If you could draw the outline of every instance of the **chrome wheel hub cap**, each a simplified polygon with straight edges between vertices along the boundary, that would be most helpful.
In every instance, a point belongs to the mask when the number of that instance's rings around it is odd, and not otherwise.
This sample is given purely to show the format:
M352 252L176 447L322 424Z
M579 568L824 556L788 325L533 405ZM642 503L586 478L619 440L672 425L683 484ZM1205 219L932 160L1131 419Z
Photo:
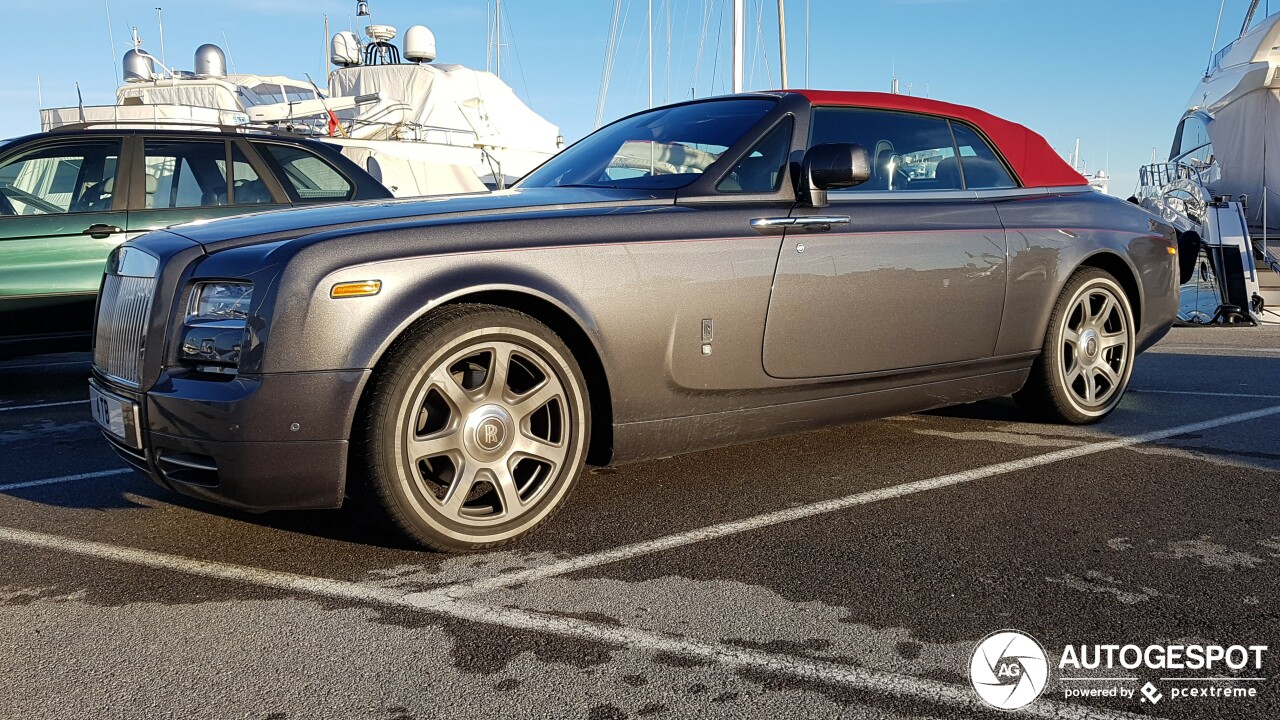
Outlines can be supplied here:
M1082 360L1087 364L1093 364L1098 360L1099 342L1097 330L1090 328L1081 333L1080 340L1080 346L1082 350Z
M467 452L471 457L483 462L489 462L504 456L511 444L514 427L514 422L509 412L501 406L492 404L482 406L469 414L462 435L462 442Z

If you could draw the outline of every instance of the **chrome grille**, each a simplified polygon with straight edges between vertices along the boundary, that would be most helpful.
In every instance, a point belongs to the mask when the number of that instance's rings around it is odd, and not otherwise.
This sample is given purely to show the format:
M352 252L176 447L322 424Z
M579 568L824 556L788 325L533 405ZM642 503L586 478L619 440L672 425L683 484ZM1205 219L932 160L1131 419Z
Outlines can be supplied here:
M99 305L94 346L94 367L109 377L136 387L141 382L142 348L147 328L156 279L147 277L132 277L109 274L105 278Z

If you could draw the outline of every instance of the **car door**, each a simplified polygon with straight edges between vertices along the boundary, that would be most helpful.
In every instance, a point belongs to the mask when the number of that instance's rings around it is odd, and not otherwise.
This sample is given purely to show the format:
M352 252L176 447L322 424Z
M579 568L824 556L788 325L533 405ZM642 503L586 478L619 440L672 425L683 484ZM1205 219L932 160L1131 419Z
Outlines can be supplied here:
M92 308L109 251L124 240L125 215L123 194L127 184L118 180L122 141L116 137L83 137L75 138L47 138L19 147L0 162L0 334L11 336L87 333L92 325Z
M242 140L220 137L194 138L175 135L158 135L135 139L139 144L133 173L136 180L130 199L127 228L131 236L181 223L283 207L289 204L278 184L249 147Z
M872 373L982 360L993 355L1004 305L1007 253L1004 231L994 206L966 188L950 122L944 118L860 108L814 108L809 144L854 142L866 148L873 167L870 181L850 190L830 192L828 208L796 207L780 250L766 324L763 359L766 371L776 378L804 378Z

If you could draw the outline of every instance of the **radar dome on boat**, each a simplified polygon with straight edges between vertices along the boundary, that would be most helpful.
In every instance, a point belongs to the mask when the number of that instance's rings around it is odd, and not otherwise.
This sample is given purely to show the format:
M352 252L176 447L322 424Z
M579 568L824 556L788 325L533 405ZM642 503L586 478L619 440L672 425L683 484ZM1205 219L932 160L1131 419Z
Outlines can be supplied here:
M131 83L151 81L157 77L153 58L145 52L135 48L126 52L123 57L123 75L126 82Z
M372 24L365 27L365 33L373 42L388 42L395 38L397 30L394 26L380 24L376 25Z
M224 53L217 45L205 43L196 49L195 56L194 72L197 77L209 77L218 78L225 77L227 73L227 65Z
M362 49L360 41L353 31L343 31L335 34L331 41L331 63L343 67L353 67L361 64Z
M407 30L404 36L404 55L406 59L416 62L432 62L436 57L436 45L434 35L431 30L422 25L414 25Z

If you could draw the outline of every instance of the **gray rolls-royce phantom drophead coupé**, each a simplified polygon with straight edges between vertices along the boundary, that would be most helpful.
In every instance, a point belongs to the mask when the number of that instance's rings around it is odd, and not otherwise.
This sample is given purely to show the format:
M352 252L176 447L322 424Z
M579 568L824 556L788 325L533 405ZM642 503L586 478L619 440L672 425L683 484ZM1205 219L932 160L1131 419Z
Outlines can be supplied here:
M555 156L508 191L287 210L171 228L128 241L111 256L97 313L91 404L109 442L132 465L174 491L245 509L331 508L363 489L394 524L426 547L471 551L510 543L545 523L568 496L585 466L620 463L1010 394L1033 417L1067 423L1097 422L1118 406L1138 355L1168 332L1177 310L1178 238L1172 228L1140 208L1094 191L1035 132L971 108L918 98L870 93L794 91L738 95L687 102L645 111L612 123Z

